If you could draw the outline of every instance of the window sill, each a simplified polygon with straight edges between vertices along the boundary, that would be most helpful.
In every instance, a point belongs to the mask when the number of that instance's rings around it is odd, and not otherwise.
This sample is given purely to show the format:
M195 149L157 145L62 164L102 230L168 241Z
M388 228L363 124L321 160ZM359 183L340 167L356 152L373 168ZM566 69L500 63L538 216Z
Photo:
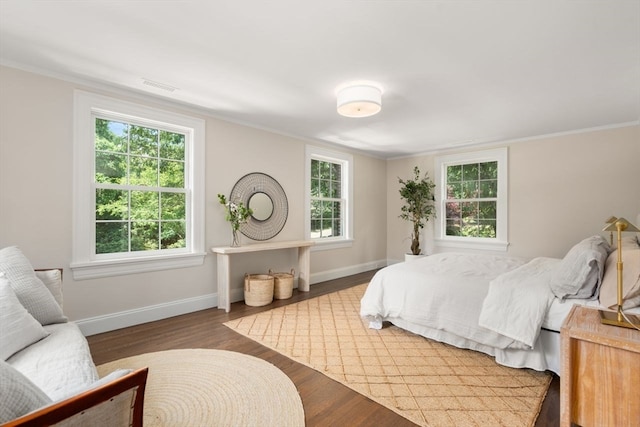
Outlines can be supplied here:
M438 247L443 247L459 249L488 250L506 252L510 242L502 241L487 241L483 239L439 239L435 239L435 245Z
M89 262L79 262L70 264L74 280L83 280L124 275L156 271L171 269L191 267L198 266L203 264L206 254L201 252L177 255L111 260L105 260Z
M338 249L344 248L348 248L353 246L353 239L342 239L338 240L324 241L320 239L312 240L316 243L311 247L311 252L320 251Z

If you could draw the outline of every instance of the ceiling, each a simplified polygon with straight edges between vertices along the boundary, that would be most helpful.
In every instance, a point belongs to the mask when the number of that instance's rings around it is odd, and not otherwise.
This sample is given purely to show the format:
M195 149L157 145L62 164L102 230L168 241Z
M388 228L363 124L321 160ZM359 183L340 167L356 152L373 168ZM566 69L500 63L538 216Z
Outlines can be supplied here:
M197 107L216 117L312 141L321 141L342 145L387 158L484 143L519 140L537 136L637 123L640 117L640 0L530 0L508 1L468 0L449 1L411 0L243 0L157 1L115 0L0 0L0 64L74 80L111 85ZM381 113L367 118L345 118L336 113L336 88L350 81L373 81L383 88Z

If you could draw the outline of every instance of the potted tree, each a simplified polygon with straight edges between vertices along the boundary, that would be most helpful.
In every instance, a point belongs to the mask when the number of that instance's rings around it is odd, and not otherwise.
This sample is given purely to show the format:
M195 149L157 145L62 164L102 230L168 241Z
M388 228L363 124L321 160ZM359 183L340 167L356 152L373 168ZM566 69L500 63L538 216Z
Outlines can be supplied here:
M421 178L419 168L414 166L414 178L405 180L398 178L401 185L399 192L404 204L401 209L401 213L400 218L412 222L413 226L411 237L411 255L421 255L420 240L420 231L430 218L434 218L436 214L434 192L435 185L426 172Z

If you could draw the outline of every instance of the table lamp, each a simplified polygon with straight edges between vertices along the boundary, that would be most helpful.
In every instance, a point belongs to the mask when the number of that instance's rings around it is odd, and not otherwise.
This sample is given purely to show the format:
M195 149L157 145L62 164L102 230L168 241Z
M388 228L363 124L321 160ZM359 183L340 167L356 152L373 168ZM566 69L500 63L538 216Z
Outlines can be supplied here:
M617 220L618 218L614 216L610 216L605 222L608 224L614 224ZM613 232L615 229L611 230L610 231L610 245L613 246Z
M603 229L603 231L617 232L617 261L616 265L617 269L617 311L615 312L600 310L601 318L601 323L609 325L618 326L636 329L640 326L640 320L635 316L627 315L623 313L623 272L622 249L622 232L640 232L639 229L624 218L617 218ZM634 324L630 323L631 320Z

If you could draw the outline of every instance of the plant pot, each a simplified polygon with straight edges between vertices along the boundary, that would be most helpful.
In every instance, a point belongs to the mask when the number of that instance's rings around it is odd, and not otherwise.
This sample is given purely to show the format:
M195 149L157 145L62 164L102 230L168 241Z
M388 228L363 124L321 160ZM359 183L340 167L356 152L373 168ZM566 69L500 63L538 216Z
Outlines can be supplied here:
M413 261L427 256L426 254L422 254L416 255L409 253L405 253L405 262Z

